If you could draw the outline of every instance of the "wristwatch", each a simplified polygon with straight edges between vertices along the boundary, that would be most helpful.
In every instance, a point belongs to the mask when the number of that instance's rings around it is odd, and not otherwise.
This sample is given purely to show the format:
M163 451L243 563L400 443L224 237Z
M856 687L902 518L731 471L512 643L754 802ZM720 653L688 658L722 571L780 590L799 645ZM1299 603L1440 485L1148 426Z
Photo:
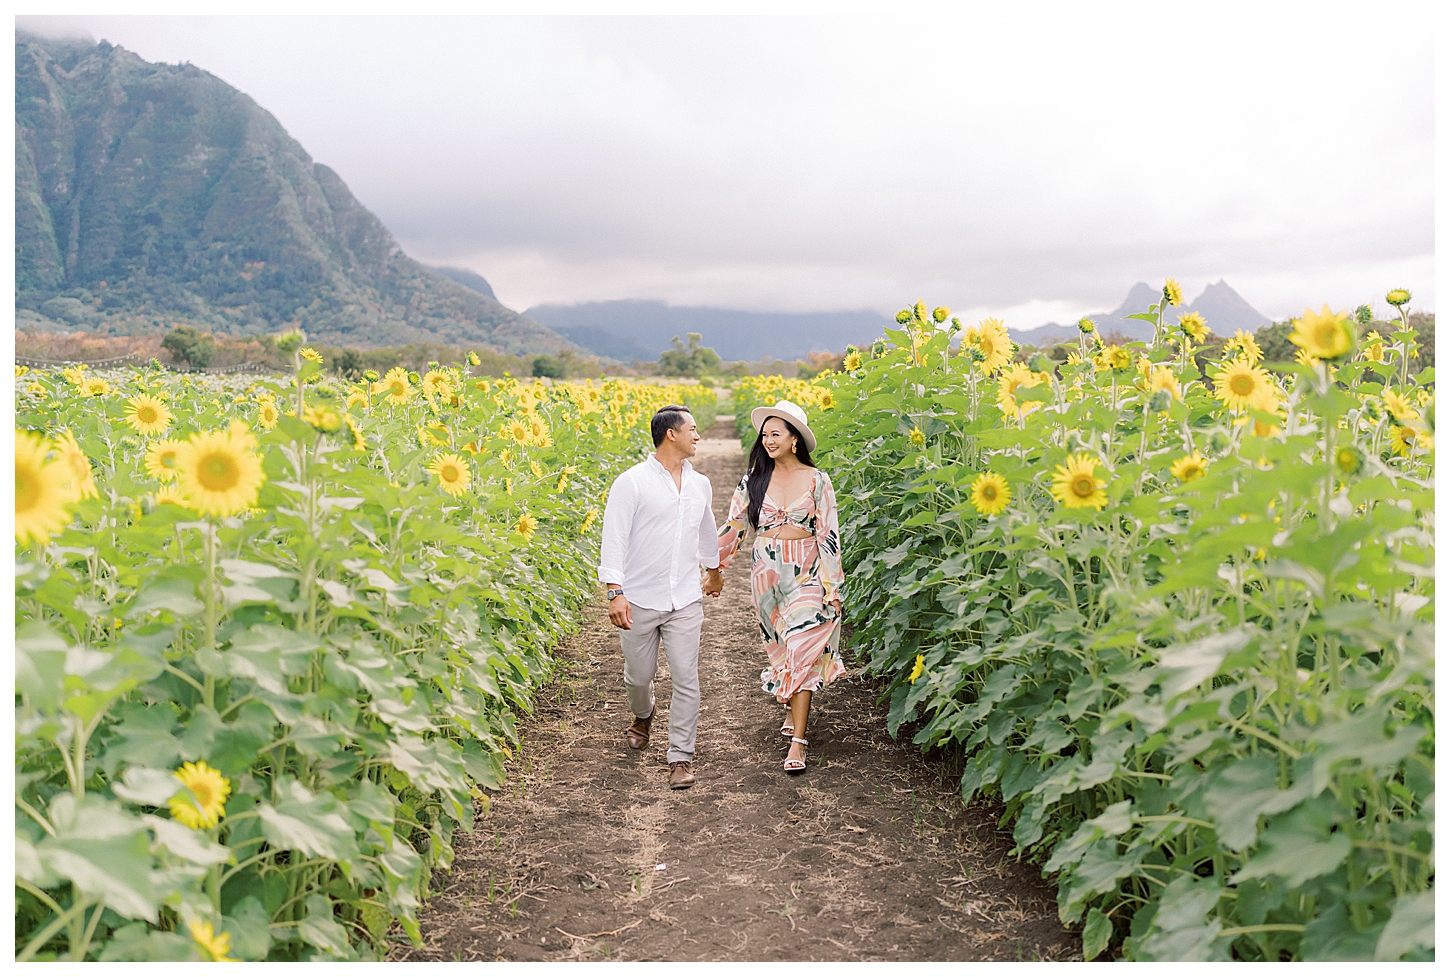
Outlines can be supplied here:
M610 588L606 590L606 599L612 601L615 597L624 596L625 591L621 588Z

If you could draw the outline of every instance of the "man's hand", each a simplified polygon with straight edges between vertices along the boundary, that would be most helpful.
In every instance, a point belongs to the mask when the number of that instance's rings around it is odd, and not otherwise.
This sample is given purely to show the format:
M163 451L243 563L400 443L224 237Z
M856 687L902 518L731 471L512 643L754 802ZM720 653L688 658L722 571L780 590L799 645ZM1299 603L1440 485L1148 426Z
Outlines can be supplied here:
M624 594L612 598L608 606L608 613L611 623L617 628L625 630L632 630L632 615L630 603ZM618 583L607 583L607 589L622 589Z
M706 594L713 597L718 596L723 592L723 576L721 572L718 568L708 568L706 574L703 589Z

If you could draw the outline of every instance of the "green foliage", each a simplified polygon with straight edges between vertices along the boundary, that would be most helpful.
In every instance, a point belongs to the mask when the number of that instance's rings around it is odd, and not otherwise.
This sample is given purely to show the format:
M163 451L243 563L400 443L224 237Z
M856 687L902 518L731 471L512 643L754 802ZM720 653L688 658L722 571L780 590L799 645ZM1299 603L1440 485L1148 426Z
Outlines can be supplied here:
M161 346L172 354L175 361L185 366L196 368L203 368L209 366L216 351L216 345L211 336L188 326L178 325L162 341Z
M1363 360L1340 365L1333 381L1322 368L1294 367L1276 410L1231 413L1211 394L1218 363L1205 378L1188 356L1137 342L1131 352L1173 372L1182 396L1152 395L1138 372L1078 361L1001 401L1006 386L949 349L951 334L908 313L855 371L816 380L836 402L812 421L841 503L846 608L865 667L888 683L890 733L961 755L963 800L986 794L1003 805L1018 848L1056 878L1062 921L1082 924L1085 957L1108 950L1140 960L1433 959L1433 448L1405 454L1391 450L1397 425ZM1052 492L1055 469L1082 452L1096 457L1106 505L1067 509ZM973 484L988 470L1004 477L1013 497L1002 513L986 517L972 500ZM1414 398L1433 378L1428 370L1398 388L1424 416L1407 424L1433 430L1433 400ZM737 388L737 418L786 391L763 382ZM1208 460L1204 476L1182 482L1171 466L1196 450Z
M713 417L714 395L702 388L623 383L542 385L466 380L458 371L430 371L430 389L396 405L356 388L347 407L331 383L307 384L317 365L302 360L293 380L113 371L110 395L82 397L73 374L31 373L17 399L18 426L48 433L73 432L92 469L100 496L71 503L74 523L55 538L16 552L16 952L22 959L177 960L209 958L195 927L225 936L231 958L289 960L380 958L390 930L420 941L416 913L434 872L452 864L454 832L469 830L518 742L516 718L532 709L532 689L551 673L550 649L573 627L581 603L593 592L601 497L613 476L649 450L646 421L657 405L681 400ZM205 518L156 496L161 488L142 464L148 443L122 418L126 397L143 392L168 403L174 437L252 422L267 478L254 508L228 518ZM183 762L204 763L229 782L224 813L214 826L187 827L171 806L192 797L173 773ZM328 435L285 413L271 432L258 426L262 398L305 417L314 407L344 411L353 424ZM465 458L473 483L458 496L445 494L427 467L447 452Z
M688 347L677 335L671 340L672 348L661 353L655 373L662 376L695 377L718 371L722 364L721 359L712 348L700 346L702 335L698 333L687 333Z
M531 371L532 376L542 378L552 378L561 379L566 376L564 366L556 357L540 354L533 359Z

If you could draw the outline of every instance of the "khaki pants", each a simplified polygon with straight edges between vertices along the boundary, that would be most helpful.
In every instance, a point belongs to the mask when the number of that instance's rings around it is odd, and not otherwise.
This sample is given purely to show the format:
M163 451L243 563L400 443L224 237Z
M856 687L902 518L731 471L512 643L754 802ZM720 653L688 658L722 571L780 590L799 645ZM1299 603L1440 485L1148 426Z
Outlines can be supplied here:
M663 644L672 682L672 696L669 713L669 745L666 762L693 761L700 700L698 673L699 642L704 617L702 600L672 611L658 611L631 604L632 629L618 629L625 666L624 682L631 710L639 719L651 716L654 710L654 681L658 666L659 648Z

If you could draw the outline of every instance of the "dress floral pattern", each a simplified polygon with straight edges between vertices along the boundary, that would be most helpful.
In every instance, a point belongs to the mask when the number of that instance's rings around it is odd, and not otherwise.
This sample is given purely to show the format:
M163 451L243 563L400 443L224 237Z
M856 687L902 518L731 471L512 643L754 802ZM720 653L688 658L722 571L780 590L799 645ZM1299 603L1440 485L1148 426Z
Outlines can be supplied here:
M783 508L766 496L760 514L760 526L752 548L752 590L769 666L761 671L762 689L784 704L798 691L818 691L847 671L839 653L841 620L831 602L839 600L844 579L841 566L838 518L833 488L826 472L815 470L811 489ZM748 472L733 494L728 519L719 532L720 565L724 569L740 549L747 529ZM786 525L799 526L813 535L799 539L767 538L758 534Z

